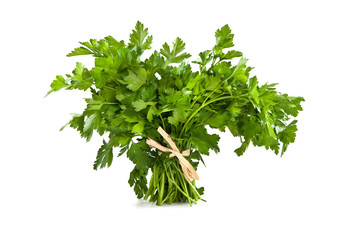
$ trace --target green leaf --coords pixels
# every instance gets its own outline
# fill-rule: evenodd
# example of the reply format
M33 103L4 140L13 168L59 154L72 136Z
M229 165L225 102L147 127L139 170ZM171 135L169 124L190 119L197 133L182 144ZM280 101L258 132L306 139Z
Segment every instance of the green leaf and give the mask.
M248 60L249 59L244 58L240 58L238 64L237 64L229 78L232 77L234 77L238 79L241 78L239 75L243 75L245 76L245 80L247 80L248 75L246 71L246 64ZM242 81L243 84L247 83L243 81Z
M216 40L216 44L213 50L215 55L215 56L219 56L223 55L222 50L225 48L229 48L234 46L233 41L234 34L231 33L231 30L227 23L222 28L217 30L215 34Z
M148 171L147 169L139 169L135 167L131 172L130 175L128 182L131 187L134 187L134 191L139 199L143 198L143 197L146 193L148 191L146 175L147 177Z
M110 167L112 163L113 157L113 155L112 146L109 144L104 140L103 139L103 144L98 151L96 159L93 166L94 170L96 170L100 167L101 168L107 167Z
M277 103L275 107L275 110L284 112L285 113L288 115L294 116L295 117L298 115L299 111L302 111L301 102L306 100L303 99L305 98L299 97L290 97L286 94L277 94L275 97L274 101L278 102Z
M100 57L105 55L104 52L103 53L101 47L100 42L94 39L90 39L89 42L81 42L79 43L85 47L85 48L90 50L95 57Z
M132 136L132 135L126 133L122 133L118 135L112 134L110 136L110 140L111 144L115 147L124 147L128 146L131 140Z
M166 96L166 99L167 103L178 103L183 96L183 92L181 91L176 91L173 89L167 89L166 93L170 94Z
M279 133L279 138L282 143L283 143L281 153L281 157L287 149L287 148L289 144L294 142L296 137L297 125L296 127L297 120L293 120L290 124L287 125L283 131Z
M90 71L95 80L95 86L100 89L101 88L103 88L106 84L107 80L108 82L108 77L103 68L95 67Z
M83 130L83 137L85 137L87 141L90 141L94 128L96 128L98 124L99 120L99 115L95 113L85 119L87 120L84 121Z
M248 138L247 140L243 142L241 146L235 150L235 152L238 156L242 156L248 147L250 143L250 141Z
M121 156L128 150L129 146L127 145L121 148L117 157L120 157Z
M201 73L202 72L206 70L206 65L213 59L212 52L211 50L207 50L203 52L202 52L199 54L200 60L192 61L193 63L200 64L201 68L200 66Z
M55 81L54 79L50 86L51 88L51 89L47 94L46 96L50 94L52 92L58 91L64 88L66 88L70 86L66 81L61 75L57 75Z
M173 115L170 117L168 117L168 122L173 125L176 126L180 123L184 123L189 115L189 113L183 108L179 106L179 108L178 108L173 111Z
M118 41L113 37L109 35L110 36L105 37L104 39L108 42L110 46L114 46L116 48L121 48L123 45L123 41L120 42Z
M98 91L98 95L99 95L105 100L105 104L109 104L113 106L111 107L116 107L116 108L120 105L117 105L116 93L116 89L115 89L111 87L107 87L103 86L105 87Z
M234 58L237 57L241 57L242 55L242 53L238 51L234 50L229 50L231 51L228 51L225 55L221 57L221 60L226 60L230 59L229 60Z
M174 116L170 116L169 118L168 116L168 121L171 125L178 126L179 122Z
M173 43L171 50L170 47L167 43L163 44L163 48L160 51L161 54L166 58L168 63L179 63L188 58L192 56L191 55L187 53L184 53L180 54L185 48L185 44L180 38L176 38L174 42Z
M231 34L231 30L228 24L227 24L222 27L222 28L217 30L215 34L216 40L216 46L223 48L229 48L234 46L233 41L234 34Z
M79 43L85 47L76 48L76 49L67 56L74 56L78 55L91 54L95 57L101 57L114 56L118 49L120 48L124 48L125 46L124 40L119 42L111 36L108 36L103 39L98 40L92 39L91 39L87 42L81 42Z
M138 134L142 133L142 132L144 129L144 121L143 123L142 121L134 125L132 129L132 133Z
M213 135L208 134L205 128L206 127L201 126L200 128L200 126L196 128L191 132L191 137L189 138L189 142L202 154L209 155L209 150L211 149L215 151L216 153L220 151L220 150L218 146L218 142L220 138L217 134L211 134Z
M130 69L129 74L127 77L123 78L127 85L127 88L133 91L136 91L142 86L146 83L147 78L147 74L145 69L140 67L139 68L133 71L131 70Z
M131 123L137 123L141 121L141 118L138 112L137 113L134 109L130 108L127 108L127 109L123 111L121 115L125 120L126 122Z
M221 83L221 79L218 77L210 76L205 78L205 89L211 91L217 88L220 83Z
M236 122L234 121L230 121L227 126L227 127L230 131L233 136L235 137L240 136L240 134L239 127L238 127Z
M144 86L140 89L140 93L141 99L142 99L146 102L148 102L154 100L157 96L157 89L153 83L150 83L145 86Z
M151 106L148 111L147 116L147 118L149 122L152 122L153 118L153 116L156 112L157 110L155 106Z
M201 60L201 64L204 65L205 65L211 61L212 59L211 50L207 50L205 51L200 53L199 55Z
M142 110L146 108L148 105L148 104L141 99L138 100L132 103L133 106L137 112Z
M145 139L143 139L136 143L132 142L130 147L127 152L127 157L134 163L136 168L139 169L147 169L152 166L154 160L147 152L149 151L149 147L146 143Z
M90 72L87 68L85 68L83 64L79 62L77 62L76 65L76 67L73 72L73 77L71 78L71 82L72 88L81 90L85 90L84 91L90 88L93 84L94 80Z
M126 95L125 97L125 91L129 91L125 89L124 89L121 87L116 87L115 90L115 95L116 99L120 102L125 99Z
M204 79L204 76L202 75L197 75L197 76L189 81L186 86L187 89L192 90L196 85L197 84L200 82L202 81L200 80Z
M249 79L249 94L251 97L251 98L255 103L257 106L259 103L259 94L257 89L258 87L258 82L256 77L253 77Z
M105 101L103 97L97 94L92 94L92 98L85 98L85 100L87 104L87 110L99 110L105 103Z
M72 128L77 130L77 132L78 130L81 136L83 134L84 122L84 115L82 114L72 114L72 118L69 122L68 125Z
M261 134L259 134L257 145L262 146L263 146L267 149L271 149L274 150L276 154L278 154L279 148L279 143L276 135L273 128L273 120L270 116L270 114L266 112L266 108L261 114L260 116L262 124Z
M231 69L231 62L221 61L213 66L212 69L217 77L219 77L225 80L225 79L229 79L234 73L234 70Z
M90 55L94 53L88 49L84 47L78 47L80 48L75 48L73 51L66 55L68 57L74 56L85 55Z
M146 49L150 49L153 37L151 36L150 35L147 39L146 37L148 36L148 28L144 28L144 26L139 20L136 24L135 28L130 35L130 40L129 47L137 47L145 50Z
M229 121L230 121L231 117L231 115L227 112L220 113L220 112L214 116L208 123L210 127L219 129L220 131L225 132L225 128Z
M226 109L233 117L237 117L241 113L243 106L241 106L237 100L233 100L233 102L232 100Z
M250 117L250 119L246 123L242 124L241 129L240 127L241 132L245 139L251 139L255 138L258 134L261 134L262 130L262 128L259 122L257 122L256 117Z

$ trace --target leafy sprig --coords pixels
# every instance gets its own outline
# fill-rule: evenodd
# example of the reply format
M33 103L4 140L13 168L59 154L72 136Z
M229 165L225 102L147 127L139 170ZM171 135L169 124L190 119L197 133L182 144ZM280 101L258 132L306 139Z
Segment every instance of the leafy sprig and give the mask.
M130 35L129 42L119 41L110 36L100 40L91 39L87 42L80 42L81 46L70 52L67 56L91 55L95 57L95 66L90 70L78 62L73 72L64 76L58 75L51 84L49 93L63 89L72 90L91 91L92 97L85 99L87 105L82 113L74 115L67 125L77 130L89 142L95 130L101 136L108 132L108 139L104 141L98 152L93 169L108 167L112 164L114 148L119 148L119 156L125 153L134 164L134 169L130 174L129 183L134 189L139 199L149 193L146 177L149 169L159 169L155 165L160 155L146 144L145 139L151 138L166 146L166 144L156 130L160 125L176 141L180 150L191 149L191 155L187 158L195 168L203 161L202 155L209 155L210 151L219 152L218 142L220 137L216 134L208 134L206 126L224 131L228 128L233 136L239 138L241 143L235 152L238 156L242 156L251 143L256 146L262 146L282 155L295 140L297 127L295 118L301 110L302 97L293 97L276 91L275 84L260 84L256 77L250 75L252 67L247 66L247 60L239 51L231 49L234 45L234 35L227 24L215 32L215 44L212 49L200 52L198 59L189 63L188 58L192 56L185 52L185 43L178 37L170 44L164 43L159 51L155 51L146 59L142 59L143 52L150 49L153 38L139 21ZM198 65L199 71L194 70L192 63ZM232 61L238 57L238 63L233 66Z

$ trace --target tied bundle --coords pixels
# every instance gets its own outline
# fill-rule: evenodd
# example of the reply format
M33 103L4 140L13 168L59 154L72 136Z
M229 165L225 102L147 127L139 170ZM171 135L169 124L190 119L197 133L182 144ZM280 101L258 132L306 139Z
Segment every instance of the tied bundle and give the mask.
M185 43L178 37L171 43L164 43L160 50L156 50L144 57L143 53L151 49L153 38L141 22L137 22L127 41L120 41L111 36L99 40L91 39L72 51L66 56L92 55L95 59L95 66L89 69L78 61L71 74L59 75L52 81L48 94L62 90L78 90L90 92L91 97L85 98L86 106L83 112L73 115L67 125L79 132L81 137L89 141L95 132L105 137L99 149L93 166L95 170L112 166L114 158L114 150L119 158L124 154L135 165L129 176L129 182L137 197L161 205L165 203L187 202L191 205L203 199L204 188L196 186L195 180L200 180L196 171L201 163L205 166L203 156L207 156L212 152L219 153L219 134L209 134L208 128L216 129L222 132L229 130L233 136L239 139L239 145L235 152L236 156L242 156L250 144L262 147L282 155L295 140L297 129L297 116L302 109L301 103L305 99L278 92L275 88L276 84L261 84L255 76L251 76L252 67L247 65L247 60L240 51L232 49L236 42L229 26L225 25L215 31L214 46L201 52L189 62L191 55L185 51ZM165 141L163 145L153 139L159 139L159 133ZM150 181L146 178L150 174Z
M188 181L199 180L199 177L192 165L186 160L184 156L189 156L190 154L190 149L186 150L181 153L174 142L173 141L167 133L160 127L157 130L165 140L171 147L171 149L163 146L154 140L149 138L145 141L150 147L158 149L163 152L168 152L172 153L168 157L172 157L176 156L178 159L185 177Z

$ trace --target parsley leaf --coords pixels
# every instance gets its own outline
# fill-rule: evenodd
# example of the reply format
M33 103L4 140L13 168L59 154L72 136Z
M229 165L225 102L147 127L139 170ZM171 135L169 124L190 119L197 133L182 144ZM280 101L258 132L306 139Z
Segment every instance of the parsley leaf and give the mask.
M153 37L151 36L147 37L148 35L148 28L144 28L144 25L140 22L138 21L136 24L135 28L130 35L130 40L129 47L133 48L134 47L143 49L145 49L143 50L152 48L150 47L152 42Z
M141 99L140 99L136 101L132 103L132 104L137 112L142 110L146 108L148 105L148 104Z
M162 47L163 47L160 51L161 54L166 58L168 63L179 63L184 60L190 57L191 57L191 55L187 53L184 53L180 54L185 48L185 44L180 38L176 38L172 45L172 47L170 50L170 46L166 43L164 43Z
M248 147L250 143L250 139L245 140L243 143L242 143L240 147L235 150L235 153L239 156L243 155L246 150Z
M127 84L127 88L133 91L136 91L142 86L146 83L147 75L146 70L143 68L139 67L138 69L134 70L129 70L129 74L128 76L124 78L124 80Z
M57 75L55 80L51 83L50 88L51 86L51 90L47 93L48 96L51 92L55 92L61 90L61 89L69 87L69 85L66 80L65 80L63 76L59 75Z
M189 139L189 142L202 154L209 155L209 150L211 149L215 151L216 153L220 151L219 147L218 146L218 142L220 138L217 134L211 134L213 135L208 134L205 128L206 127L197 127L197 128L193 130Z
M136 143L132 142L130 147L127 152L127 156L135 165L137 169L147 169L152 166L153 162L154 159L147 153L147 149L149 149L149 147L146 143L145 139L143 139Z
M143 198L143 197L146 193L148 189L147 185L147 181L146 177L148 173L148 170L146 169L139 169L135 167L131 172L130 175L128 182L131 187L134 187L134 191L139 199Z
M71 77L71 87L75 89L84 90L84 91L90 88L93 84L94 80L88 69L84 67L84 65L79 62L77 62L76 65L76 67L73 72L73 77Z
M86 55L93 54L93 52L88 49L84 47L78 47L80 48L76 48L70 53L66 55L69 57L73 56Z
M103 139L103 144L98 151L97 155L96 160L93 167L96 171L100 166L100 168L104 168L107 165L109 167L111 166L113 159L113 155L112 146L104 140Z

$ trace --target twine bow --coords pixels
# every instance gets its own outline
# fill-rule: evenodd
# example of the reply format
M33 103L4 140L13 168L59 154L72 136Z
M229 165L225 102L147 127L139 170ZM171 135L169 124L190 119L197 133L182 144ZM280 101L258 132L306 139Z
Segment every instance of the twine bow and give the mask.
M172 157L176 156L178 159L182 168L185 178L189 181L195 180L199 180L199 177L192 165L186 160L184 156L189 156L190 154L190 149L186 150L181 153L174 142L173 141L167 133L160 127L157 130L166 141L167 142L168 142L171 147L171 149L163 146L154 140L150 138L147 139L146 142L150 147L155 148L163 152L168 152L172 153L168 156Z

